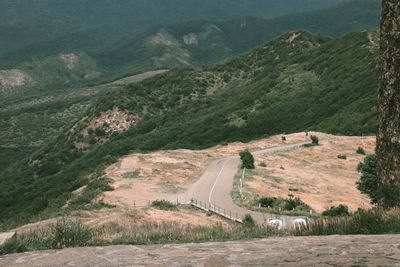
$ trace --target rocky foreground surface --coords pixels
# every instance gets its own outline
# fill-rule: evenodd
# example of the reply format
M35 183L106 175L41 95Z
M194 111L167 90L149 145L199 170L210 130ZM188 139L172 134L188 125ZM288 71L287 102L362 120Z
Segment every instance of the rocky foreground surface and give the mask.
M378 235L374 236L332 236L310 237L276 237L257 240L191 244L146 245L140 246L124 245L120 246L73 248L58 250L29 252L21 254L8 255L0 257L0 266L263 266L270 265L293 266L328 265L383 266L400 266L400 235Z

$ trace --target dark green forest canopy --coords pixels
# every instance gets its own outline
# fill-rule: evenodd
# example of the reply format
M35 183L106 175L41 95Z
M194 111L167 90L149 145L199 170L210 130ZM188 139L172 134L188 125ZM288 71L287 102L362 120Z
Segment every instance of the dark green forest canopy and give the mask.
M317 130L331 133L353 135L374 134L376 127L377 53L378 31L358 31L336 39L322 37L303 31L287 33L246 53L218 65L200 68L191 67L176 69L101 97L87 112L87 119L76 124L73 131L66 132L24 160L15 163L1 173L0 190L0 220L10 219L19 224L39 214L44 215L59 209L71 195L72 191L88 183L93 190L107 190L106 181L90 175L112 163L119 157L134 152L181 148L200 149L224 142L252 140L270 135L308 130ZM136 124L122 134L114 134L83 136L81 131L104 112L116 108L137 119ZM77 148L75 142L85 142L90 145L85 149ZM88 204L95 193L80 201ZM108 125L103 125L105 131Z
M250 5L246 0L138 0L78 0L1 0L0 5L0 52L3 53L21 47L45 41L59 40L58 45L62 45L62 41L69 40L76 41L62 46L69 49L96 46L103 42L108 42L148 25L166 24L192 20L226 20L246 16L257 16L265 18L270 18L292 13L327 7L343 2L345 0L282 0L278 1L272 0L252 0Z
M0 67L13 67L18 62L63 53L88 53L110 71L126 57L135 62L130 62L130 66L137 64L135 57L139 56L139 62L144 59L142 55L156 52L141 48L141 38L148 37L164 27L178 40L182 40L183 35L192 32L201 32L205 24L214 24L225 33L214 36L209 42L217 42L220 51L212 51L202 44L200 49L183 45L194 57L192 63L213 63L225 57L234 55L237 51L244 52L264 41L290 30L304 29L316 33L335 37L355 30L378 27L379 21L380 0L301 0L252 0L250 5L247 0L170 0L166 1L152 0L100 0L94 5L92 1L33 0L28 1L2 0L0 4ZM245 16L249 20L243 25ZM260 17L257 19L250 19L250 17ZM136 54L131 51L140 50Z

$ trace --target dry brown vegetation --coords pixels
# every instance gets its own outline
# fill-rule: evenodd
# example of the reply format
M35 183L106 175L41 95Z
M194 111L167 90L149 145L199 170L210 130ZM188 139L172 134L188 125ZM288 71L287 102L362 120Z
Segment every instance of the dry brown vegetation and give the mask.
M124 207L140 206L158 199L164 199L174 202L185 202L189 201L186 191L195 183L207 166L209 162L217 158L235 155L240 151L246 149L253 151L294 143L309 141L311 135L317 135L321 141L335 139L333 143L307 148L303 148L266 157L256 157L256 174L253 180L247 182L249 192L255 196L287 197L289 193L300 198L317 212L321 212L333 205L343 204L348 206L351 211L361 208L370 208L369 199L364 195L360 194L355 185L360 176L356 169L359 162L363 160L364 156L356 153L358 147L363 147L367 154L374 152L375 144L375 138L371 137L366 139L352 140L322 133L310 132L307 137L305 133L300 133L285 135L286 140L282 140L282 134L244 144L238 142L197 151L186 150L163 151L146 154L133 154L120 159L118 163L112 165L106 169L107 176L114 180L113 186L116 190L105 193L104 202ZM348 155L346 160L336 158L340 154ZM265 163L266 167L259 167L261 161Z
M347 205L350 211L354 211L360 208L367 209L371 207L369 198L358 191L356 187L355 182L359 180L360 176L356 169L359 162L362 162L365 156L356 153L357 147L362 147L368 155L374 153L375 145L375 138L371 138L359 140L344 140L333 143L307 148L303 148L266 157L256 157L256 165L257 169L252 181L246 183L251 191L262 196L287 198L289 193L298 197L316 211L321 212L330 207L342 204ZM339 159L337 155L346 155L347 159ZM267 167L263 168L258 165L263 161Z
M141 206L146 205L149 201L153 201L159 199L163 199L175 202L188 202L189 198L185 193L198 179L206 168L209 162L215 159L234 155L238 155L239 151L247 149L251 151L255 151L287 144L302 142L310 140L304 133L289 134L286 141L282 141L281 135L271 136L273 137L250 142L245 144L239 142L216 146L208 149L195 151L191 150L184 150L162 151L146 154L134 154L121 158L117 163L112 165L106 169L106 175L114 180L113 186L116 190L105 193L104 201L109 204L130 207L134 205ZM329 139L335 137L331 135L320 133L314 133L323 139Z

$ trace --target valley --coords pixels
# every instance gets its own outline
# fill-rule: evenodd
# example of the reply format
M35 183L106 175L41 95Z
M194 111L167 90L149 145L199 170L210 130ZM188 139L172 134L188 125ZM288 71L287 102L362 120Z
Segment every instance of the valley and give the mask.
M373 134L375 130L375 109L377 80L375 67L377 47L371 40L378 38L376 31L359 31L334 39L317 36L304 31L298 31L284 34L246 53L214 66L177 68L137 83L130 84L114 91L107 91L108 86L102 87L106 91L85 109L84 117L76 121L73 126L45 144L24 160L17 162L2 172L0 203L0 217L9 219L9 214L23 214L29 218L33 216L48 216L61 207L74 196L72 192L85 185L89 185L82 196L73 200L70 209L78 209L90 204L105 190L111 190L102 170L126 154L183 148L190 149L201 149L227 142L241 141L245 142L284 132L297 132L301 129L324 131L339 134L354 135ZM30 191L16 185L30 183Z

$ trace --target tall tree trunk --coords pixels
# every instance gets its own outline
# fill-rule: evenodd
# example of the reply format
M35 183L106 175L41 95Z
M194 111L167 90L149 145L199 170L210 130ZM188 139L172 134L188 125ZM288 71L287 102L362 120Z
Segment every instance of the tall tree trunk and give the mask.
M400 0L382 0L382 6L380 38L381 71L380 86L378 93L378 121L379 125L377 137L377 146L376 150L377 158L377 166L378 184L384 186L393 186L400 187Z

